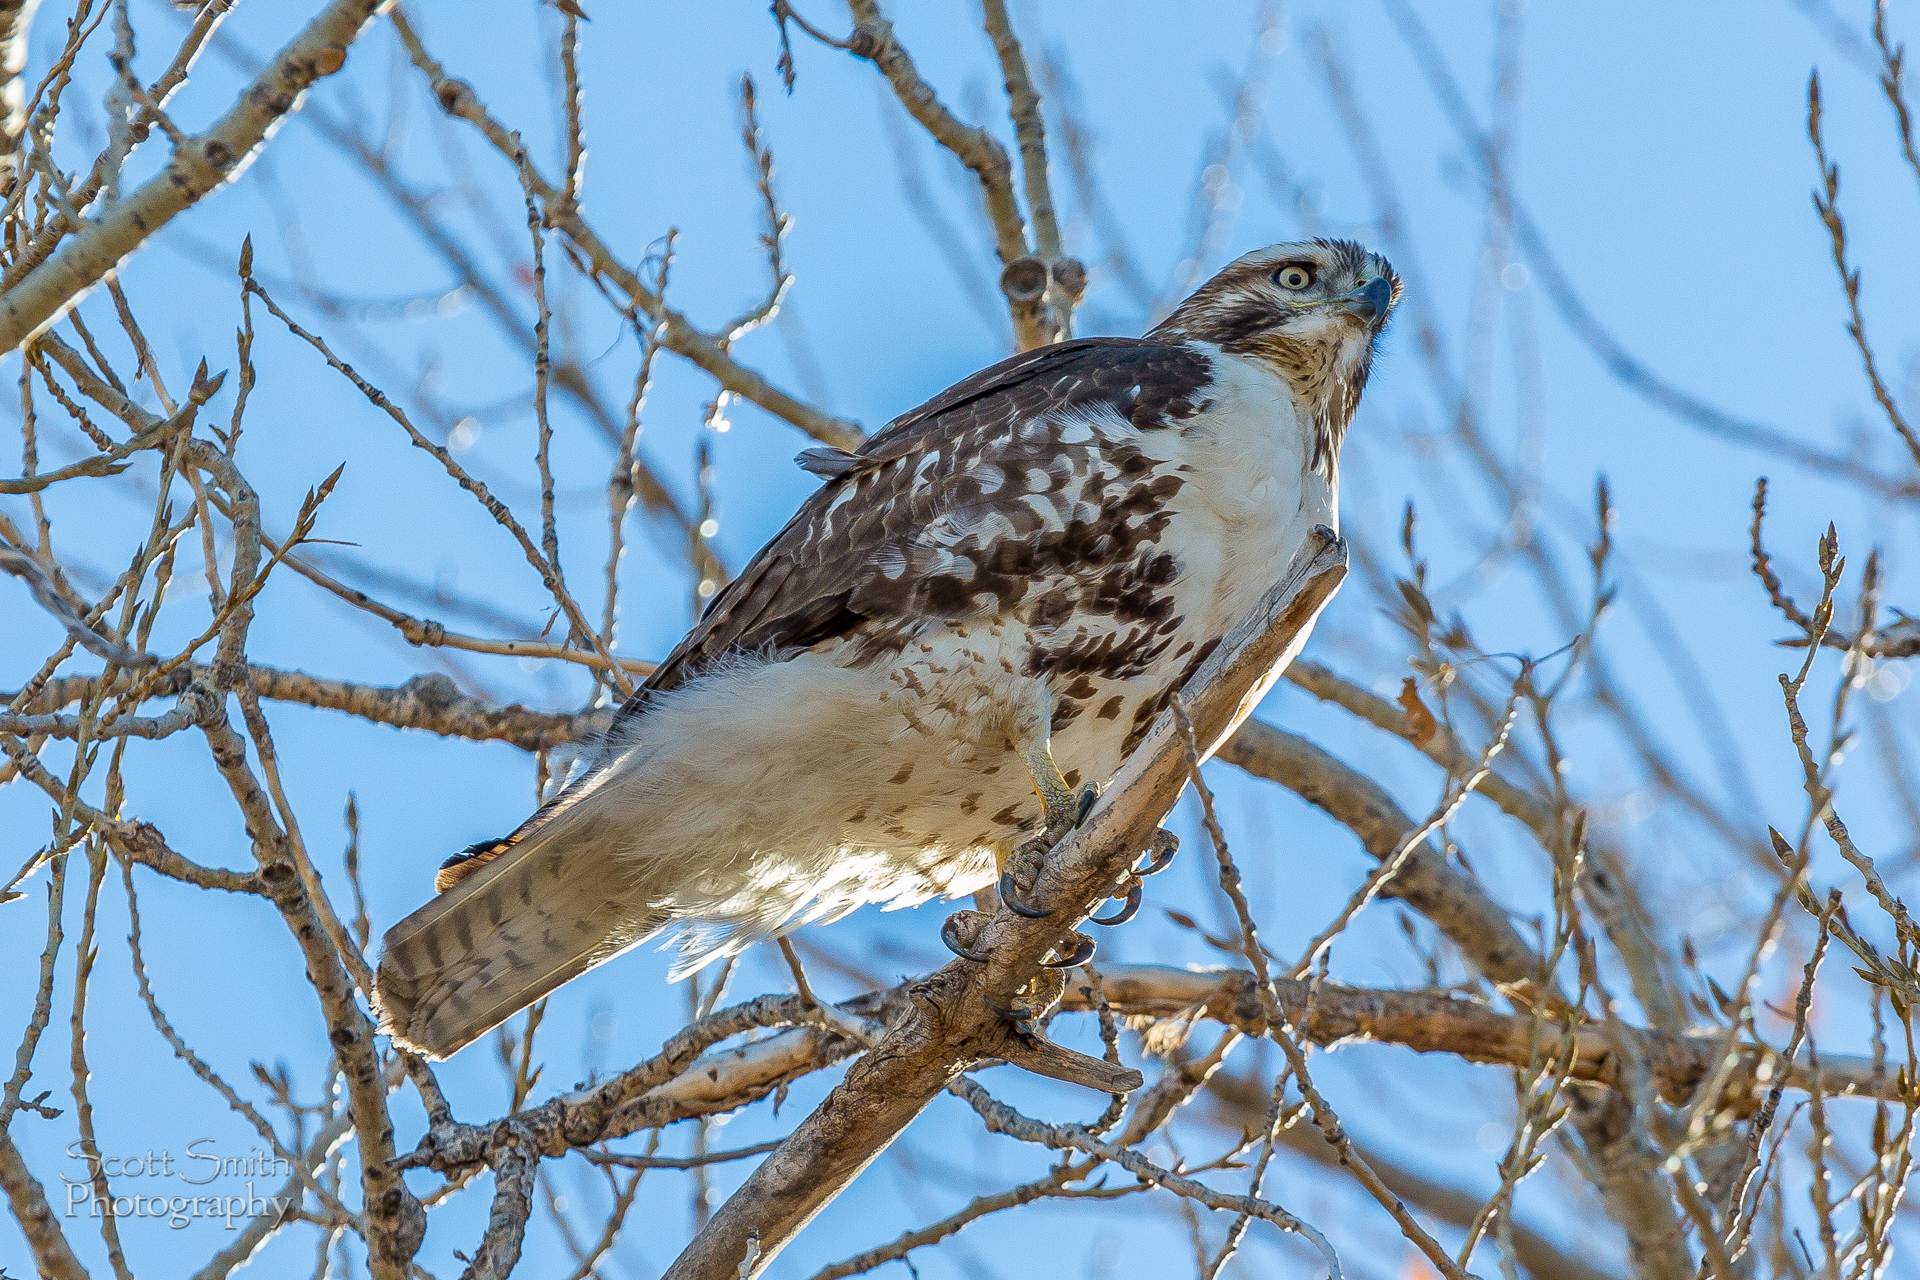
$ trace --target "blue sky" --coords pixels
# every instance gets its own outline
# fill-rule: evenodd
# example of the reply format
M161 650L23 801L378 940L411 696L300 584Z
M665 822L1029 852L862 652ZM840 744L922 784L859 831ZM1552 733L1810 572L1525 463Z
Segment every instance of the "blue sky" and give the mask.
M1851 555L1888 548L1892 599L1920 600L1916 516L1702 432L1627 387L1563 320L1525 254L1489 258L1479 172L1389 15L1378 3L1288 5L1262 56L1252 6L1065 2L1015 6L1031 54L1065 62L1104 198L1137 262L1158 288L1191 249L1194 194L1223 126L1222 91L1267 56L1253 138L1230 158L1234 200L1206 270L1253 246L1310 233L1356 235L1390 252L1411 286L1343 458L1344 528L1362 552L1393 569L1403 504L1420 511L1423 550L1484 649L1547 653L1570 639L1511 552L1481 556L1489 536L1536 519L1576 585L1596 475L1612 485L1624 607L1607 622L1602 650L1679 758L1750 834L1796 829L1804 809L1773 677L1790 658L1744 556L1754 477L1773 477L1773 545L1794 590L1810 595L1813 538L1832 519ZM1590 312L1659 377L1736 415L1892 471L1900 462L1863 384L1810 190L1817 170L1805 138L1806 76L1818 64L1870 326L1896 390L1913 388L1919 197L1871 73L1825 23L1794 4L1508 4L1517 72L1508 161L1515 193ZM796 37L797 90L781 92L765 6L600 2L584 32L589 220L634 263L678 231L669 298L703 325L735 313L765 289L753 182L737 137L740 74L756 76L796 281L782 319L740 346L744 361L870 428L1008 351L1005 318L975 302L995 270L966 175L911 128L871 67ZM270 289L438 434L463 421L464 460L528 519L535 508L530 361L477 307L444 297L449 274L355 164L296 116L242 181L182 216L125 268L124 283L169 378L233 364L234 255L249 232ZM240 454L273 529L285 529L306 489L345 462L319 531L404 578L490 601L502 617L443 616L483 635L542 625L542 589L504 534L316 356L257 311L259 377ZM269 709L303 833L337 886L347 795L356 797L372 918L381 929L417 905L445 852L512 827L535 799L526 756L276 704ZM246 1088L249 1061L287 1062L308 1101L323 1089L324 1034L281 923L263 903L217 900L142 876L139 896L158 999L191 1042ZM531 322L531 298L510 267L527 253L513 173L475 139L442 121L387 30L371 32L311 104L393 143L395 155ZM1671 903L1716 974L1738 973L1746 923L1767 889L1748 862L1655 792L1604 725L1571 709L1572 785L1636 859L1648 898ZM1425 1171L1485 1189L1505 1135L1508 1080L1496 1071L1363 1046L1325 1057L1320 1073L1357 1135ZM134 997L117 874L105 889L88 1045L103 1147L124 1151L257 1142L164 1048ZM799 1276L1042 1167L946 1099L794 1245L777 1272ZM1283 951L1314 933L1371 865L1347 835L1288 794L1215 766L1226 818L1269 935ZM1071 1203L969 1228L956 1254L915 1258L925 1277L1018 1273L1051 1256L1077 1275L1184 1265L1189 1245L1170 1200L1146 1197L1124 1214ZM551 9L413 5L429 46L557 171ZM556 997L543 1036L550 1088L649 1053L684 1016L686 992L664 986L665 957L644 951ZM255 661L386 685L440 662L285 572L265 592L250 646ZM738 567L814 484L789 459L810 441L748 405L711 444L716 549ZM245 836L197 736L135 746L127 806L201 861L246 866ZM899 2L888 10L926 75L961 114L1006 132L996 70L971 6ZM101 580L136 546L150 512L151 464L115 482L67 486L52 505L57 545ZM597 610L608 449L576 410L557 406L561 536L570 573ZM1380 778L1416 814L1438 798L1440 779L1407 750L1283 685L1261 711ZM1279 1201L1329 1230L1361 1276L1398 1274L1392 1224L1313 1166L1283 1158L1269 1187ZM690 621L685 565L637 523L623 572L625 652L658 657ZM620 405L638 355L631 333L550 248L562 348ZM1358 580L1335 603L1308 655L1387 694L1407 672L1405 643ZM212 118L298 17L295 5L243 4L172 113L189 128ZM886 980L938 963L938 909L859 916L809 938ZM649 458L690 503L708 382L664 358L641 437ZM1497 818L1471 807L1455 832L1490 889L1524 915L1546 907L1543 861ZM1492 118L1496 9L1432 3L1418 9L1482 121ZM1095 267L1081 330L1136 334L1150 321L1140 298L1100 267L1103 237L1056 166L1070 244ZM662 1174L604 1274L656 1274L690 1229L682 1175ZM1357 984L1420 984L1393 905L1380 905L1334 951L1334 977ZM497 657L459 664L472 691L544 707L575 708L588 690L577 669ZM0 909L0 1026L23 1021L44 918L38 882L28 901ZM1473 388L1485 431L1534 496L1518 514L1479 482L1450 435L1453 384ZM224 1242L219 1224L122 1226L141 1274L183 1274ZM17 584L0 579L0 683L14 686L58 640ZM1870 757L1854 763L1848 819L1865 846L1896 856L1912 843ZM1522 1217L1572 1240L1593 1208L1563 1161L1520 1195ZM1401 217L1383 230L1378 176L1357 160L1322 72L1331 51L1365 114ZM1154 912L1102 941L1118 959L1215 962L1219 957ZM442 1275L479 1235L485 1199L472 1191L435 1216L422 1263ZM45 798L17 784L0 790L0 828L15 866L45 837ZM715 1146L779 1134L822 1094L824 1079L716 1128ZM463 1115L493 1115L503 1090L486 1048L440 1070ZM1153 886L1155 903L1222 920L1202 853ZM1059 1116L1092 1116L1088 1099L999 1071L985 1079L1009 1100ZM70 1114L14 1127L43 1178L69 1168ZM1245 1269L1307 1275L1304 1250L1255 1231ZM163 5L136 5L143 64L163 60L179 23ZM311 1233L287 1232L253 1268L276 1276L311 1264ZM39 1084L62 1091L67 963ZM568 1256L543 1220L524 1274L564 1274ZM1868 692L1911 722L1910 673L1891 670ZM784 988L777 959L750 957L733 994ZM1861 1049L1857 1007L1832 1010L1832 1048ZM45 67L61 34L51 7L35 33L33 67ZM183 600L156 645L192 634L204 616ZM1445 341L1437 384L1415 339L1424 321ZM555 1184L598 1206L597 1179L567 1167ZM355 320L328 317L305 287L365 307ZM51 429L42 459L78 457L78 435ZM1690 665L1670 666L1648 617L1677 635ZM104 65L94 56L71 103L97 102ZM914 215L910 179L960 241ZM3 1225L0 1264L22 1271L25 1248ZM181 555L180 590L200 580L197 543ZM85 1257L103 1257L87 1222L72 1223ZM486 216L461 202L463 186L488 193ZM69 866L69 929L85 871ZM835 30L844 18L819 2L809 16ZM402 1142L420 1121L402 1097ZM1852 884L1823 859L1817 880Z

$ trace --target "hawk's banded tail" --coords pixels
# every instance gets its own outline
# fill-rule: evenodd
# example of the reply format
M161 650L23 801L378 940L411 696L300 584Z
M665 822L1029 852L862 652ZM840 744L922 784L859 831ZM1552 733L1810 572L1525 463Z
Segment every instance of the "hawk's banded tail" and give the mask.
M442 893L388 931L376 978L376 1004L382 1029L404 1046L434 1058L444 1058L570 980L660 931L665 914L643 907L647 897L633 882L633 863L615 856L608 841L594 839L594 820L585 807L531 822L515 836L451 864L441 875Z

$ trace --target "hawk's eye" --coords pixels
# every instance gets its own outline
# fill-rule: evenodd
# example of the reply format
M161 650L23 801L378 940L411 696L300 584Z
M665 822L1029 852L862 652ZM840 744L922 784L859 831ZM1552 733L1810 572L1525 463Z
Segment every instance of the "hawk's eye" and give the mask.
M1282 287L1291 291L1302 291L1312 286L1315 278L1313 269L1310 265L1295 263L1281 266L1274 271L1273 280Z

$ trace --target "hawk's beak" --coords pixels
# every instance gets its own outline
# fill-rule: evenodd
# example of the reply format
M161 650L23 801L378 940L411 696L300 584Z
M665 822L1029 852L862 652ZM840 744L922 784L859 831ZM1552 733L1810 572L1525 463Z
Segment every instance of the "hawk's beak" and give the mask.
M1384 277L1377 277L1368 281L1350 293L1336 300L1336 306L1347 313L1355 316L1372 325L1378 325L1385 316L1391 303L1392 288Z

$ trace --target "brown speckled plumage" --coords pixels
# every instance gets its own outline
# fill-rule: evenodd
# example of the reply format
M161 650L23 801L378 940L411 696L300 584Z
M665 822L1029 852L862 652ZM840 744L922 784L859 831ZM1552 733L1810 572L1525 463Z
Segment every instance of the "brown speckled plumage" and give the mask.
M888 425L832 469L832 476L708 608L699 622L621 713L636 711L650 694L672 689L726 655L746 650L778 656L856 631L870 654L893 653L925 618L965 616L987 592L1005 609L1027 593L1022 581L1078 567L1100 573L1130 552L1128 520L1177 489L1182 480L1168 473L1137 483L1153 466L1138 449L1119 448L1099 474L1079 475L1058 448L1050 423L1060 415L1109 406L1144 431L1167 430L1206 408L1201 392L1213 375L1206 359L1185 345L1111 337L1068 342L1011 358L972 376ZM964 578L915 556L915 535L934 520L990 507L1006 515L1016 536L978 545L972 573ZM1096 516L1053 529L1018 499L1057 492L1078 480L1086 482Z

